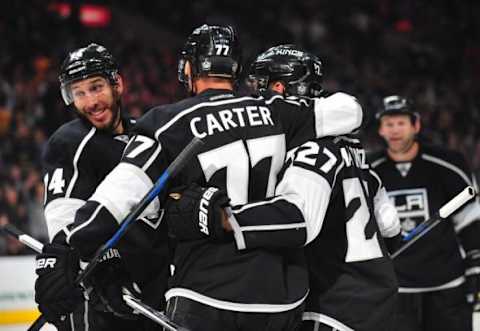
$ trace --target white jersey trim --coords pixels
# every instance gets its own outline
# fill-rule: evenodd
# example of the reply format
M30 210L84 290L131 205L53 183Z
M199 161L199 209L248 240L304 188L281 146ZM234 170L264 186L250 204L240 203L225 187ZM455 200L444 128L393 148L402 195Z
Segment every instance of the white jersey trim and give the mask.
M155 131L155 137L158 141L160 134L161 134L172 126L173 124L184 116L200 108L205 107L211 107L221 105L245 101L246 100L262 100L264 97L253 98L255 97L242 97L238 98L234 98L230 99L211 102L205 102L197 104L180 112L171 119L164 125Z
M330 185L326 179L320 175L312 171L299 167L292 166L287 169L281 181L276 188L276 195L284 197L284 199L293 204L300 210L304 218L307 232L307 236L305 244L307 244L314 240L320 232L323 225L324 219L330 199L331 189ZM341 164L339 168L344 167Z
M333 318L323 314L314 312L304 312L302 316L302 320L305 321L313 321L321 323L330 326L335 329L339 331L355 331L355 330L347 326L341 322Z
M384 163L387 159L386 157L382 157L382 158L376 160L372 162L371 163L372 168L375 168L382 163Z
M182 288L172 288L165 293L165 297L167 301L174 297L184 297L218 309L241 312L266 313L274 313L292 310L302 304L307 297L308 293L300 299L290 304L247 304L220 300L209 297L188 289Z
M417 293L428 292L437 291L445 289L453 288L457 287L461 285L465 282L465 276L461 276L445 284L438 286L433 287L415 288L411 288L399 287L398 292L401 293Z
M303 222L299 223L291 223L285 224L279 225L281 224L269 225L248 226L240 227L240 228L242 232L255 231L270 231L285 230L299 228L305 228L306 224Z
M66 226L73 223L75 217L76 211L84 205L85 201L80 199L68 198L58 198L51 201L45 206L44 210L44 214L47 226L48 234L50 242L60 230Z
M476 221L480 221L480 205L476 199L466 206L459 212L453 216L453 220L455 225L455 231L458 233L471 224Z
M71 236L75 234L75 233L89 225L95 218L103 206L100 204L94 211L88 220L72 230L72 231L67 234L66 241L69 245L70 243Z
M453 164L439 158L432 156L428 154L422 154L421 156L424 160L429 161L433 163L435 163L444 167L451 170L460 176L466 183L468 185L472 186L472 182L465 172L458 167L454 165Z
M69 198L74 187L77 179L78 177L78 162L85 146L91 138L95 133L97 128L93 127L92 127L88 134L83 138L76 151L74 157L73 163L74 171L73 175L66 192L65 197L65 198Z
M361 124L363 115L361 106L353 96L340 92L338 92L326 98L315 98L314 101L315 123L316 135L318 137L330 136L350 133L359 128Z
M119 224L126 216L134 205L140 201L153 186L153 183L146 173L136 166L129 163L121 162L111 171L97 188L95 192L89 200L96 201L105 206L113 216ZM147 216L154 217L158 217L158 213L160 209L160 204L157 196L138 217L141 218Z

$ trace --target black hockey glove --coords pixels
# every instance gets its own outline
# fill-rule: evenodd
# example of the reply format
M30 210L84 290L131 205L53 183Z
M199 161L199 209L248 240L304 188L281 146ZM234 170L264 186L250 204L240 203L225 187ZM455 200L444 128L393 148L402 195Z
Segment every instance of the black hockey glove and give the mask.
M111 248L104 255L101 262L98 264L92 274L85 281L85 286L94 288L89 294L89 299L96 311L112 312L115 316L126 319L136 319L137 315L134 314L132 309L124 302L123 295L125 290L138 297L139 291L131 280L130 276L124 267L121 257L117 249Z
M480 250L472 250L467 253L466 260L466 269L465 273L466 279L467 297L467 301L473 306L474 311L480 311Z
M36 260L36 273L38 276L35 283L35 299L41 312L48 322L57 325L61 322L63 316L72 312L79 303L83 301L83 295L81 287L73 283L79 271L79 256L73 249L65 245L54 243L50 244L45 244L41 254L37 255Z
M187 187L183 187L172 190L167 200L165 211L169 229L169 233L171 237L179 241L184 241L202 239L207 238L216 241L224 241L232 237L225 232L222 226L222 221L225 214L224 207L229 206L229 199L225 191L212 187L204 188L194 183Z

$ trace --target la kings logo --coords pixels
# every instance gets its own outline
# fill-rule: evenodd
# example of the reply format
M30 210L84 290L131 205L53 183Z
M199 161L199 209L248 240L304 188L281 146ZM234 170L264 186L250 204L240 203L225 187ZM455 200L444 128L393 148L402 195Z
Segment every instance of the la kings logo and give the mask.
M421 188L417 189L413 189L397 190L388 192L388 196L396 208L400 219L402 231L402 235L405 236L415 228L420 223L430 218L428 200L428 194L426 188Z

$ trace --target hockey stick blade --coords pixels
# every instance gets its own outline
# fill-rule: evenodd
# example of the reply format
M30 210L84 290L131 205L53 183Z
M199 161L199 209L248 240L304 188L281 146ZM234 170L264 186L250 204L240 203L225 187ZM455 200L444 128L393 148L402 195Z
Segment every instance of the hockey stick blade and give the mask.
M124 295L123 298L127 305L139 313L153 321L163 326L165 330L172 331L188 331L188 329L179 326L173 322L168 319L163 313L158 311L147 305L138 299L130 295Z
M121 238L129 227L138 217L143 211L158 195L164 188L169 179L173 177L180 172L183 168L198 152L204 143L198 137L194 137L189 143L177 156L173 161L161 175L144 197L130 212L122 221L119 228L111 238L97 250L93 257L82 272L77 277L75 280L75 284L80 284L93 270L107 250L113 247ZM40 316L30 327L27 331L39 331L43 324L37 322L44 317Z
M443 220L447 218L466 203L474 197L476 193L473 187L467 186L466 188L445 204L444 204L434 216L420 224L409 233L404 239L404 244L395 252L390 255L391 259L394 259L427 233Z

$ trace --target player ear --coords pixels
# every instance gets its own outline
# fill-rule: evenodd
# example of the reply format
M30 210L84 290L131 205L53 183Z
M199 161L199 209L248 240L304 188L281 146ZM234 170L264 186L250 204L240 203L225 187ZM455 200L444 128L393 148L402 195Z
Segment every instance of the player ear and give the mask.
M282 94L284 94L285 90L285 87L283 83L279 81L278 81L271 83L270 88L273 91Z
M123 95L122 94L124 90L124 83L123 79L121 75L117 74L116 77L116 83L113 87L119 95Z
M414 125L415 133L418 134L420 132L421 128L421 123L420 118L417 118L415 121Z

